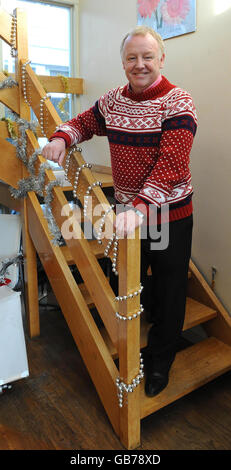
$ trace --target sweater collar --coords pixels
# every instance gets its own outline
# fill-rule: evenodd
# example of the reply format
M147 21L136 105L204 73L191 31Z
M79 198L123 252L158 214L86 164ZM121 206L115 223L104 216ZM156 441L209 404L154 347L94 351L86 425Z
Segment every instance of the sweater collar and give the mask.
M161 76L161 80L159 80L160 77L151 85L142 92L140 93L134 93L131 88L129 83L123 88L122 95L133 100L134 101L145 101L150 99L154 99L167 93L173 88L176 86L172 84L163 76Z

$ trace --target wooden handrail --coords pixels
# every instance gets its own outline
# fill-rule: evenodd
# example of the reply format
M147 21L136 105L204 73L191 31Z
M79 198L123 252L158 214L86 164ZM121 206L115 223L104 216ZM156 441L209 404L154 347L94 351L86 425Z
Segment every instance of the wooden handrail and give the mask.
M56 93L66 93L63 86L62 77L56 76L52 76L38 75L38 78L44 88L47 92ZM74 94L78 95L83 94L83 79L79 78L65 77L65 81L67 82L67 93L70 94Z
M58 75L56 76L38 75L36 74L37 77L47 93L66 93L66 92L63 85L62 78L63 77ZM84 80L81 78L65 77L65 81L67 82L68 94L74 94L78 95L83 94L84 90ZM15 78L15 74L13 73L9 73L9 76L14 79Z
M0 8L0 22L1 26L0 33L0 38L4 40L9 45L11 45L11 32L12 16L8 13L2 8Z
M30 91L28 99L35 114L38 120L40 121L40 109L41 99L45 97L46 93L43 87L38 78L28 63L25 67L26 73L27 73L28 87ZM48 138L54 131L56 126L61 125L62 121L57 112L53 106L49 98L45 100L43 108L44 124L44 129L46 134ZM20 68L26 61L26 59L21 61Z

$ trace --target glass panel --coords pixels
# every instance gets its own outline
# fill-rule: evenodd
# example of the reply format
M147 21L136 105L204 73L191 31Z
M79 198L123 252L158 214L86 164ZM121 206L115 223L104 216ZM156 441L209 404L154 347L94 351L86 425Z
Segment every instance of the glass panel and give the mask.
M54 5L47 3L41 3L33 1L21 0L12 0L7 5L7 10L12 14L14 8L18 7L27 11L28 25L28 34L29 60L31 60L31 66L37 75L44 75L53 76L60 75L64 77L71 76L71 52L70 47L71 43L70 39L71 7ZM61 118L64 121L70 118L72 113L70 94L68 102L63 103L63 113L58 106L62 99L66 97L66 94L49 93L49 96ZM10 54L10 48L3 40L3 69L14 74L14 61ZM65 91L65 81L63 81Z

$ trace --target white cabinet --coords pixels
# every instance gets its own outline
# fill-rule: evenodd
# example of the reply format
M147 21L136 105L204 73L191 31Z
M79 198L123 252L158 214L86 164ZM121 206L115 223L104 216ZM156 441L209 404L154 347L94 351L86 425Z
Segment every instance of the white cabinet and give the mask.
M5 384L29 376L28 364L24 333L21 309L20 292L16 292L6 286L1 286L0 289L0 387Z

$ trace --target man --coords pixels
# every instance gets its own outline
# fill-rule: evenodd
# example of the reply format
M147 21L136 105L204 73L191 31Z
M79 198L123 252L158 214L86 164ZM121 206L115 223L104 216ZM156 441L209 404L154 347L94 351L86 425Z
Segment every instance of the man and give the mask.
M100 98L93 107L68 122L61 125L51 137L50 142L42 149L44 157L62 164L66 147L88 140L95 134L108 137L110 147L112 170L116 202L127 205L127 210L116 215L116 231L119 236L130 234L140 224L156 224L160 227L162 207L169 208L169 242L167 248L159 249L157 240L153 244L150 234L142 241L141 251L142 257L141 280L144 288L142 301L149 315L149 319L153 324L150 330L145 356L146 376L145 391L148 396L155 396L166 387L170 368L175 358L177 343L184 323L188 266L191 253L192 221L192 189L189 165L189 157L197 125L196 111L191 96L185 91L170 83L160 72L164 65L165 58L163 41L159 35L150 28L141 25L126 35L121 46L122 63L128 81L127 85L110 91ZM152 278L147 278L147 267L151 264ZM152 217L153 212L152 207L156 208L156 217Z

